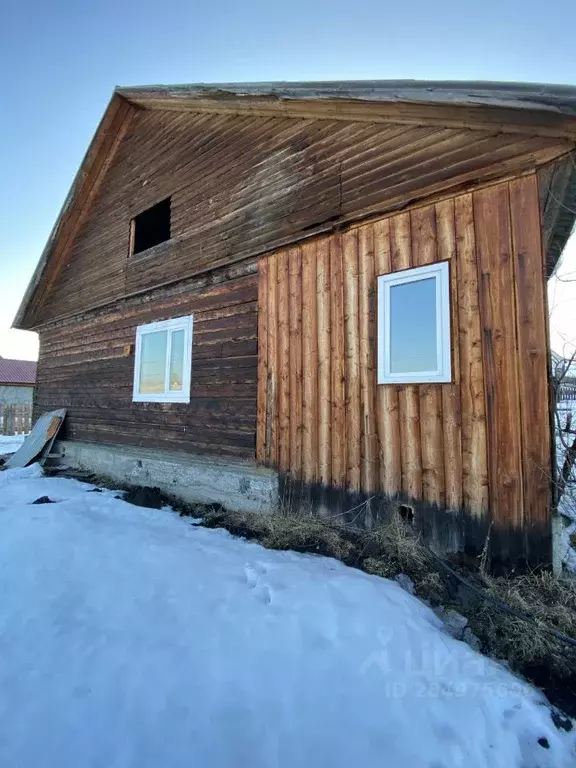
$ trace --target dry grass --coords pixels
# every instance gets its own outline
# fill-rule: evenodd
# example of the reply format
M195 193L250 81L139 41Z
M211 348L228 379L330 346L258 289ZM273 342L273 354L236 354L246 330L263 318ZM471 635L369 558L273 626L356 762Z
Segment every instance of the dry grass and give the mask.
M310 514L296 515L277 514L263 515L255 513L232 513L222 509L211 509L203 512L203 524L207 527L224 527L232 533L250 539L256 539L266 548L280 550L293 550L298 552L322 555L339 559L348 564L354 565L357 553L356 545L351 538L344 537L339 529L323 519Z
M500 610L489 602L481 601L469 618L474 630L479 634L492 654L508 660L514 668L522 669L528 665L546 665L560 674L573 675L576 661L576 653L559 640L547 632L545 628L554 628L571 637L576 637L576 591L571 583L555 578L549 571L511 577L485 578L486 591L511 607L532 618L530 623Z

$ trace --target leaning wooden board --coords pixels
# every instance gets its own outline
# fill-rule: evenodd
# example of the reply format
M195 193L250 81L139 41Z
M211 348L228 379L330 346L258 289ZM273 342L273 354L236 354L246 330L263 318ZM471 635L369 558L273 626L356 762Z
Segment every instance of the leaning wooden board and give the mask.
M20 448L11 457L5 465L7 469L27 466L40 456L41 463L49 452L66 415L66 409L60 409L43 413L36 422L32 430Z

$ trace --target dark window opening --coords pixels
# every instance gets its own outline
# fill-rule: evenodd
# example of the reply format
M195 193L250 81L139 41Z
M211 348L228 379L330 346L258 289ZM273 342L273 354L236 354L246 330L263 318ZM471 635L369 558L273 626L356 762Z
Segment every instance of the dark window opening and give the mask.
M131 245L131 255L137 254L170 239L171 235L171 220L170 211L171 199L167 198L139 214L132 220Z

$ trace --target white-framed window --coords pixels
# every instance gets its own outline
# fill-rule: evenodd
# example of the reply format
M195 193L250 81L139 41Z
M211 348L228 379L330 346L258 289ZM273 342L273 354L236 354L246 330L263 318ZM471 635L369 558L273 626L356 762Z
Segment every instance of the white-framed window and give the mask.
M451 381L450 287L449 264L447 261L385 275L378 276L378 383L419 383Z
M136 342L133 393L133 402L190 402L192 334L193 330L193 317L192 315L138 326L136 332Z

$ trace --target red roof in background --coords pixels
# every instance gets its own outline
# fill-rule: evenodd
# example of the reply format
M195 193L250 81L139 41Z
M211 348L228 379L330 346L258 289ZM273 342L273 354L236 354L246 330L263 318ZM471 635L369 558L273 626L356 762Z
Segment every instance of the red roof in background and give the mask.
M33 361L7 359L0 357L0 385L11 384L19 384L34 385L36 380L36 373L37 363Z

